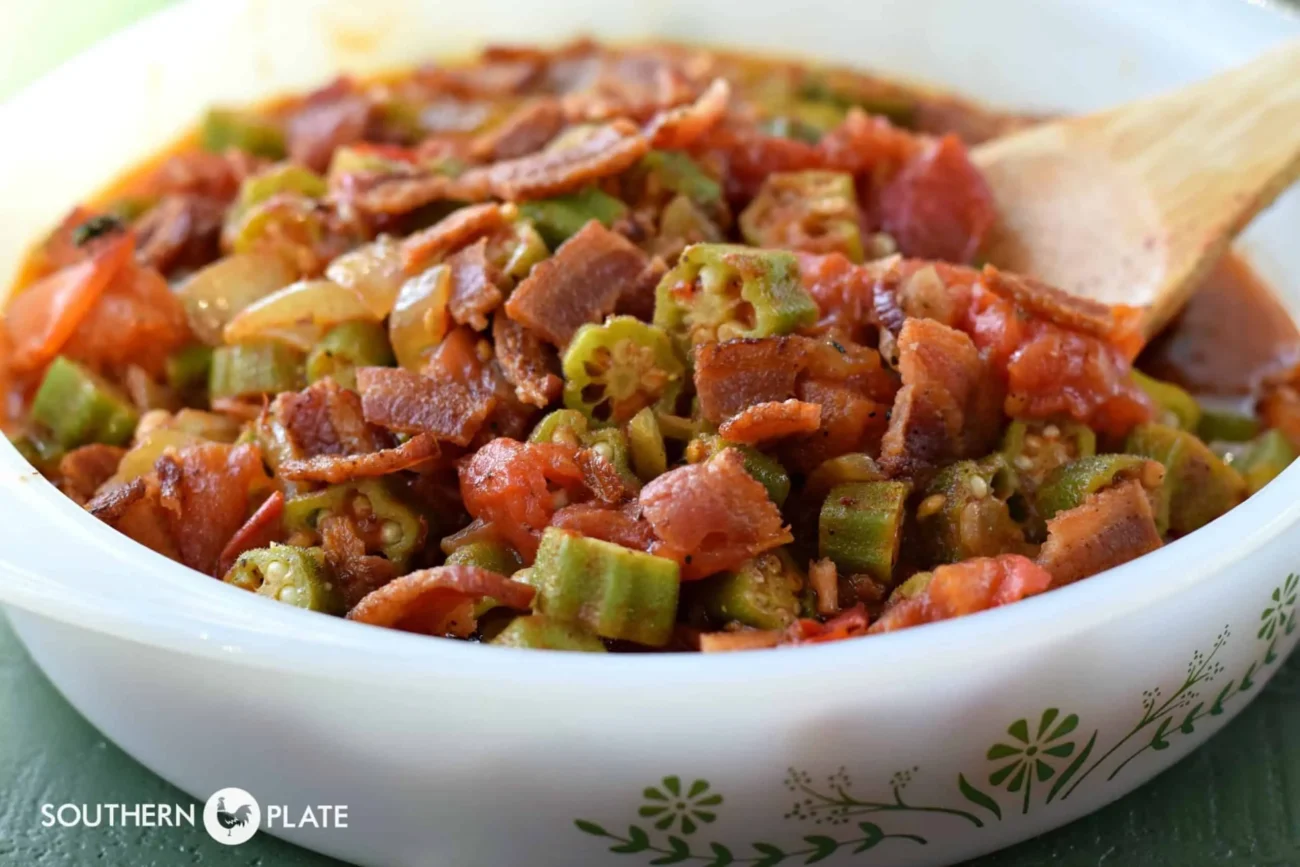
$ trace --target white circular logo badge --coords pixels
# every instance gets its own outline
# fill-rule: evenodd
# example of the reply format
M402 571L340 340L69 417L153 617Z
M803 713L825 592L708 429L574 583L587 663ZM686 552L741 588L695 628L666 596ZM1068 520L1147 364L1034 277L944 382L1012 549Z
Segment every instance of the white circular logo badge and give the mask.
M261 821L261 812L259 804L251 794L241 788L229 787L215 792L206 802L203 813L204 826L210 836L223 845L238 845L246 842L258 831Z

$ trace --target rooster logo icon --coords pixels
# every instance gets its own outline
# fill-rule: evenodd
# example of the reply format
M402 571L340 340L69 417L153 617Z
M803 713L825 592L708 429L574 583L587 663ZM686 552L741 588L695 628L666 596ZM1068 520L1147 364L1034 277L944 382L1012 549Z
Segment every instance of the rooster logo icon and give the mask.
M203 815L205 829L215 841L224 845L239 845L250 839L259 829L261 821L260 806L250 793L238 788L231 787L222 789L212 795L205 804Z

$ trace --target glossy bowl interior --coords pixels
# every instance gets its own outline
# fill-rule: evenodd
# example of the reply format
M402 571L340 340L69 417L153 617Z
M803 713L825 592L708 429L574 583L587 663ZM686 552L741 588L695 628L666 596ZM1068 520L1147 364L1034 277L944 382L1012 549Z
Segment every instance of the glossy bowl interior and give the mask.
M637 863L677 851L668 834L645 827L657 849L617 856L573 819L634 818L638 791L667 775L725 784L729 812L707 830L675 836L703 854L711 841L752 858L751 823L791 854L824 832L781 810L787 767L828 774L846 763L858 779L901 798L893 771L926 770L909 791L981 806L983 821L950 828L932 824L945 810L909 810L900 831L928 839L925 848L881 844L878 863L947 863L1037 833L1105 803L1182 755L1243 704L1250 692L1112 785L1035 803L971 770L1016 719L1075 719L1080 732L1095 728L1088 751L1135 721L1142 684L1176 681L1190 653L1217 658L1237 684L1261 682L1294 641L1286 621L1262 651L1248 641L1275 585L1289 613L1288 575L1299 568L1300 468L1293 467L1250 501L1197 533L1126 566L1039 598L937 626L814 648L717 656L548 654L441 641L356 625L275 604L200 577L98 524L36 475L7 444L0 444L0 596L35 657L81 711L144 763L198 797L232 784L285 803L351 803L358 822L347 832L276 831L296 842L368 864L505 864L528 854L539 864ZM485 41L555 41L585 32L613 39L661 37L770 50L851 63L945 86L1008 107L1085 111L1191 81L1300 33L1300 22L1266 4L1219 0L1154 0L1142 4L1025 0L819 0L794 6L769 0L706 0L594 5L576 0L475 2L254 0L190 0L112 38L0 108L0 129L37 132L0 138L0 277L6 286L26 246L78 199L186 129L208 103L251 100L316 85L341 71L365 73L468 50ZM1300 312L1300 197L1292 192L1250 228L1243 245L1293 315ZM429 756L429 738L453 740L454 755ZM495 834L481 818L489 808L511 832ZM254 748L230 728L262 732ZM214 747L213 758L193 754L195 741ZM1213 645L1225 622L1236 637ZM850 854L838 841L827 864Z

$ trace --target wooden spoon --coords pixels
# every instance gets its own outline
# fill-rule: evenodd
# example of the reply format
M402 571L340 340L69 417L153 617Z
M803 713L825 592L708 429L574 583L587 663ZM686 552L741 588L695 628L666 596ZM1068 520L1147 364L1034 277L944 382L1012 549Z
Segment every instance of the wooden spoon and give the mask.
M1107 303L1144 307L1143 330L1148 337L1155 334L1179 309L1239 231L1300 176L1300 41L1271 51L1251 63L1180 90L1096 114L1046 123L978 147L973 154L995 195L1000 222L988 249L988 259L1001 267L1035 276L1068 292Z

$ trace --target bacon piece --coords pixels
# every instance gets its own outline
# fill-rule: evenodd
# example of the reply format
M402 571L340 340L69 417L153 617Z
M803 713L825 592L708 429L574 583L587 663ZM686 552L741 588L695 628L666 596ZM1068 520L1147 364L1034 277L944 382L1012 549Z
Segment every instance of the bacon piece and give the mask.
M459 465L461 495L467 510L474 518L495 524L499 532L529 561L535 556L542 529L549 524L558 507L566 502L586 495L583 471L577 460L577 450L557 443L523 443L504 437L492 440Z
M859 604L823 623L805 618L796 621L787 632L787 643L798 645L824 643L862 636L868 633L869 618L863 605Z
M896 127L884 116L868 114L857 106L850 110L841 124L828 132L818 143L817 150L826 167L858 175L890 177L925 146L926 138Z
M357 383L362 396L363 413L367 421L397 432L416 434L428 433L436 438L463 446L468 445L495 407L496 397L479 382L468 382L448 379L439 381L399 368L372 368L357 369Z
M755 131L729 129L727 124L715 128L697 143L695 150L720 162L725 168L725 188L729 200L738 206L743 206L755 196L767 176L778 172L789 172L826 167L825 157L816 147L798 140L763 134Z
M340 386L330 378L316 382L303 391L283 393L277 397L271 409L286 431L295 454L303 457L356 455L376 452L389 446L392 442L384 432L368 424L364 416L361 398L355 393Z
M668 271L669 266L661 256L655 255L646 263L646 267L634 283L629 285L620 296L615 308L615 313L622 315L629 315L647 322L653 321L657 286Z
M485 162L516 159L539 151L561 131L565 124L564 114L558 101L553 98L543 97L528 101L517 109L497 126L473 139L469 147L470 155L478 161Z
M563 243L551 257L537 264L515 290L505 305L507 315L558 347L564 347L581 325L602 320L614 310L619 298L636 286L647 265L646 255L625 238L592 219L583 229Z
M218 443L203 443L164 454L154 466L160 483L161 504L166 511L169 531L176 544L181 562L205 574L214 574L221 552L247 519L249 494L255 484L267 482L259 449L251 444L233 445Z
M94 497L99 488L113 476L125 452L123 448L97 443L78 448L63 456L58 465L59 486L65 495L80 505L84 505Z
M467 185L454 178L437 172L409 169L403 171L381 172L361 172L344 175L333 192L340 203L369 215L392 216L407 214L433 202L454 200L477 201L487 197L487 189L481 185L475 186Z
M822 408L819 404L791 399L779 402L771 401L752 405L722 423L717 431L727 441L748 444L753 444L815 431L821 426Z
M351 608L370 593L386 585L396 577L396 566L383 556L366 554L366 543L354 519L347 515L328 515L320 521L321 544L346 608Z
M522 402L543 409L560 397L564 383L554 371L558 365L555 351L533 332L506 316L498 315L493 318L492 336L497 360L505 378L515 389L516 397Z
M751 338L698 345L694 352L694 380L703 416L715 424L740 413L757 403L784 401L794 397L796 380L805 366L815 341L797 335L766 338Z
M167 195L132 225L138 240L137 261L166 275L174 269L197 269L215 260L220 254L220 239L227 203L218 199L190 194Z
M159 198L174 194L188 194L211 198L226 202L233 200L243 180L266 166L268 161L237 149L231 149L221 154L195 149L169 156L144 182L139 194L146 198Z
M510 216L499 204L485 203L458 209L432 226L409 236L402 241L403 266L408 274L415 274L431 263L479 238L506 226Z
M270 496L231 538L220 554L215 575L221 577L227 574L241 555L250 550L268 547L273 543L282 540L284 532L282 522L285 499L283 492L275 491Z
M356 92L349 80L342 78L308 96L303 106L293 113L287 122L286 137L289 154L292 159L318 172L323 172L328 166L334 151L339 147L359 141L364 137L373 109L371 101L364 95Z
M502 277L500 271L488 260L486 252L487 238L482 238L452 255L447 261L451 274L451 292L448 303L448 308L453 320L459 324L468 325L479 331L485 330L488 326L488 316L504 302L504 296L497 284Z
M551 525L572 531L588 537L610 542L630 549L650 551L657 539L649 524L641 520L639 503L629 503L620 508L614 508L598 503L577 503L558 509L551 520Z
M281 478L292 481L315 481L338 484L360 478L378 477L414 468L440 455L440 450L435 439L426 433L419 434L397 447L368 453L344 455L323 454L304 460L291 460L283 463L277 472Z
M683 580L695 580L738 565L753 556L792 541L790 530L783 526L780 512L761 484L746 472L740 455L735 449L724 449L707 462L680 467L663 474L646 485L641 492L640 501L644 516L661 542L654 552L681 562Z
M115 525L132 505L146 497L147 493L147 481L141 477L122 484L113 486L98 492L84 507L92 516L111 525Z
M994 402L995 380L990 376L969 336L932 320L908 318L898 338L900 372L903 386L896 395L889 426L882 442L881 464L891 476L916 475L953 459L983 453L997 436L999 425Z
M913 157L881 192L879 205L883 229L893 237L904 255L962 263L973 260L995 219L992 193L958 137L949 134Z
M874 399L866 395L860 387L808 378L799 383L796 392L799 401L818 408L821 423L815 432L792 439L782 445L781 455L783 464L799 472L808 473L828 459L852 452L877 453L888 424L891 410L888 398Z
M1051 587L1059 587L1127 562L1161 547L1162 541L1157 528L1149 494L1139 480L1134 479L1092 494L1076 508L1058 514L1047 522L1048 536L1039 554L1038 563L1052 575Z
M646 126L645 133L655 149L681 150L689 148L712 129L725 117L732 90L726 80L720 78L714 80L699 98L690 104L661 111L654 116Z
M925 589L916 595L888 607L867 632L875 634L967 615L1014 602L1049 589L1052 576L1040 566L1020 555L1005 554L995 557L980 557L937 567Z
M650 144L633 123L624 119L618 119L594 128L582 141L565 148L554 148L517 159L498 162L482 169L474 169L466 173L466 179L482 177L494 196L510 201L519 201L550 197L573 191L591 182L620 173L631 167L649 151Z
M1109 306L1085 297L1072 295L1034 279L999 270L986 264L979 276L982 285L990 291L1009 300L1022 310L1067 329L1104 339L1119 348L1128 360L1134 358L1145 342L1140 329L1141 309L1123 305Z
M584 484L600 503L610 506L617 506L637 493L636 489L631 488L610 460L592 448L583 448L578 451L576 459L583 473Z
M168 513L162 508L160 489L157 477L152 474L100 492L86 507L92 515L137 542L173 560L180 560L180 554L169 528Z
M370 593L348 612L347 618L356 622L430 635L454 634L458 637L467 637L474 629L474 617L463 609L489 596L508 608L528 610L536 591L533 587L478 567L458 565L433 568L409 573Z

